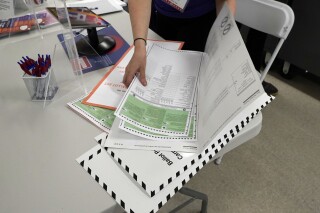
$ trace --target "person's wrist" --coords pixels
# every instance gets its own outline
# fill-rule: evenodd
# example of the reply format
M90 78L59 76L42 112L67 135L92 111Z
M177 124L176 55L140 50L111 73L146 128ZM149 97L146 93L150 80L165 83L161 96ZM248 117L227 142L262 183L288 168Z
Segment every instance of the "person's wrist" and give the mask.
M147 40L145 38L141 37L138 37L134 39L133 44L135 47L137 42L138 45L138 43L141 44L143 43L146 47L147 44Z
M136 42L135 49L134 48L134 53L139 55L141 56L145 56L146 54L146 47L144 43L142 43L143 41L141 42Z

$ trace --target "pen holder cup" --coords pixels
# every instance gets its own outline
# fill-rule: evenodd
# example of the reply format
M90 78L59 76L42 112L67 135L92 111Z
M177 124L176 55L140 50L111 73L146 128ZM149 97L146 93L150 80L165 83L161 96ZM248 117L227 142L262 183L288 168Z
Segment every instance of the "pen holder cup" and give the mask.
M31 76L25 73L22 77L29 93L32 101L44 101L48 100L49 101L53 99L58 89L58 87L54 74L50 69L46 74L40 77Z

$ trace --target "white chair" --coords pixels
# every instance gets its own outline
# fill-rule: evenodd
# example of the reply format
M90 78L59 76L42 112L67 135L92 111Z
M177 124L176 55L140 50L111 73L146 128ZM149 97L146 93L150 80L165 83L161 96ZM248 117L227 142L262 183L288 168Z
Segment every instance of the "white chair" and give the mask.
M292 9L287 5L283 3L273 0L237 0L237 8L235 17L236 21L242 24L254 29L279 38L279 41L266 66L264 70L262 71L260 79L263 81L272 64L280 49L290 32L293 26L294 20L294 14ZM223 155L259 134L262 124L262 116L260 112L253 120L240 131L238 135L234 138L216 155L214 160L216 164L220 164Z
M273 53L261 75L260 79L263 81L281 47L291 30L294 22L294 14L292 10L288 5L272 0L237 0L237 10L235 19L240 23L254 29L279 38L279 41ZM221 150L217 153L213 159L216 164L220 164L222 157L228 152L253 138L259 134L262 126L262 114L260 113L252 120ZM207 208L208 198L205 194L183 187L179 192L191 197L191 198L171 211L169 212L172 213L177 212L196 199L202 200L201 213L207 213Z

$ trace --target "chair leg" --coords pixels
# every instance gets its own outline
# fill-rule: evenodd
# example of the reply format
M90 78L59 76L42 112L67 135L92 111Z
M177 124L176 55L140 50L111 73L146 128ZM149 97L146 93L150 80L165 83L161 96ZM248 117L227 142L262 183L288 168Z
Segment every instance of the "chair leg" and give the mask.
M170 212L170 213L174 213L180 210L191 203L192 202L196 199L202 200L201 211L201 213L207 213L208 197L206 194L200 192L184 187L182 187L179 192L182 194L186 195L192 198L188 200L177 207L171 211Z
M216 165L220 165L222 160L222 158L223 156L220 157L214 160L214 162Z

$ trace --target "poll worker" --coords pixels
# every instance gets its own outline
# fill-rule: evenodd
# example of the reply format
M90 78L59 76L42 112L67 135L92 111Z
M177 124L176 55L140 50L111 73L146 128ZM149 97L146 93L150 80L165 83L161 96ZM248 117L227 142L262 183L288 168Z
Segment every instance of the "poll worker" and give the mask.
M146 86L145 71L146 56L145 49L145 40L147 37L147 26L148 26L165 39L170 40L185 41L184 49L204 51L205 44L210 29L215 19L216 15L220 10L225 1L233 13L235 15L236 5L236 0L190 0L182 12L172 7L163 0L133 0L129 1L129 6L132 28L134 37L135 52L127 68L122 82L128 87L132 80L135 74L139 74L139 78L142 84ZM247 47L254 64L257 71L259 71L263 61L264 60L263 49L266 38L266 34L250 28L247 39ZM277 95L278 89L270 83L263 81L262 84L267 94ZM151 14L151 22L149 25L150 19L150 12Z
M236 0L192 0L186 1L186 5L181 6L184 10L177 9L170 5L170 0L154 0L154 6L157 11L157 19L156 21L157 33L165 39L168 40L184 41L185 43L183 49L189 50L204 51L205 45L209 32L218 13L226 2L233 14L235 14L236 8ZM128 5L134 42L135 49L132 57L126 68L125 74L123 78L123 82L127 88L132 81L135 75L137 74L142 85L146 86L147 84L145 72L146 64L146 41L150 20L152 4L152 0L129 0Z

